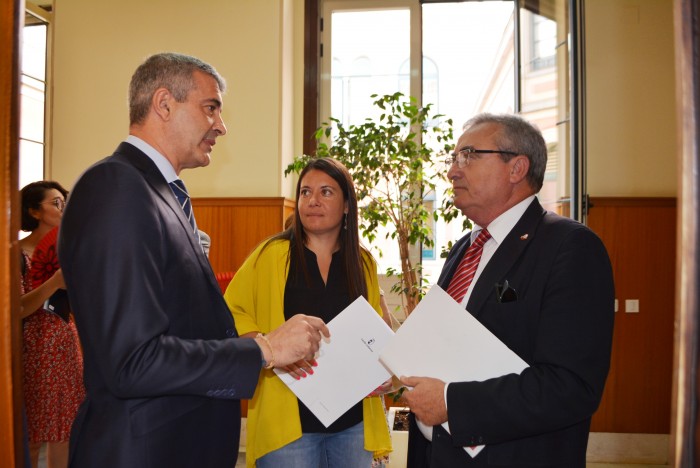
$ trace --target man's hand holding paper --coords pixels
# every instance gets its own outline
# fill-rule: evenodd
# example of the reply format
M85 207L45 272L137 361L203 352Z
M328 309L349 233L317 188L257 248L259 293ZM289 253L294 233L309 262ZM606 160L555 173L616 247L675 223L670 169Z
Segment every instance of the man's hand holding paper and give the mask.
M404 392L402 396L406 401L411 410L421 422L428 426L433 426L447 422L447 409L444 397L446 383L439 379L427 377L402 377L401 382L412 389Z
M323 340L315 358L319 365L313 368L313 375L309 375L305 378L297 378L304 371L302 366L294 365L292 374L280 369L274 369L278 376L311 411L327 427L350 408L369 394L385 384L392 375L379 363L378 355L394 333L364 298L360 297L327 324L332 338Z
M327 339L331 336L329 330L320 318L301 314L297 314L279 327L268 334L265 338L255 337L261 349L265 360L274 367L283 367L302 360L311 361L318 350L323 339Z
M449 433L448 416L444 393L446 382L479 381L511 373L519 373L528 365L437 285L433 286L381 353L380 361L396 375L401 376L402 383L414 389L404 392L404 397L420 422L427 426L426 431L435 425L442 424ZM475 456L483 446L477 449L467 449L471 456Z

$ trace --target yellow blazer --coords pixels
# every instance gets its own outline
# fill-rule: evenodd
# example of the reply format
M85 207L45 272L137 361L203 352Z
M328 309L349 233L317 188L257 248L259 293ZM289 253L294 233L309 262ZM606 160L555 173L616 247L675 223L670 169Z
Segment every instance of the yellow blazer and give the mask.
M257 247L238 270L224 294L225 299L233 315L239 335L257 331L267 333L284 324L284 294L288 270L288 257L289 242L285 240L271 242L263 251L264 242ZM254 467L257 459L301 437L302 433L297 401L296 397L272 370L261 370L256 391L248 406L246 452L246 467ZM376 456L387 455L392 449L388 426L381 397L372 397L363 399L363 412L365 449L374 452ZM369 264L375 268L365 269L369 303L381 316L379 285L374 261L368 256Z

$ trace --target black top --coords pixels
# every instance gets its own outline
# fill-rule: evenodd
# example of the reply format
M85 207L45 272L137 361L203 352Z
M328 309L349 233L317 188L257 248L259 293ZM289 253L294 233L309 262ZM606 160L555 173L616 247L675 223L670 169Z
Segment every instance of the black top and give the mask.
M298 265L293 256L290 258L289 273L286 284L284 302L284 314L286 320L299 313L319 317L327 323L335 317L355 300L349 297L346 274L343 258L339 250L333 254L326 285L324 283L317 262L316 255L310 250L305 247L304 251L307 267L308 279L304 273L302 265ZM354 426L363 420L362 400L357 403L327 428L322 424L302 402L298 400L302 430L303 433L335 433Z

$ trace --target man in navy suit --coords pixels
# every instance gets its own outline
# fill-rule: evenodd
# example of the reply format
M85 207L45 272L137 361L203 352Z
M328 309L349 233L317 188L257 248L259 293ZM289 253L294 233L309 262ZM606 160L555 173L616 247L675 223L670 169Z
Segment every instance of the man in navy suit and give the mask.
M542 186L547 159L545 142L540 132L524 119L511 115L481 114L468 121L448 162L448 177L453 183L455 205L475 223L472 231L459 240L451 250L437 284L450 293L461 275L455 273L466 251L484 229L488 231L471 283L455 299L530 366L519 375L511 374L483 381L447 382L422 376L402 377L402 382L413 389L403 393L413 413L409 438L409 467L584 467L591 418L600 403L609 367L614 317L614 285L609 257L600 239L584 225L544 210L535 196ZM463 360L489 359L476 353ZM449 432L441 426L447 421Z
M224 81L213 67L193 57L165 52L148 58L133 74L129 92L130 122L129 135L113 155L93 165L77 180L64 214L60 232L59 256L83 348L87 397L73 425L70 448L70 467L234 467L237 458L240 424L240 399L252 397L261 367L283 366L314 355L327 328L317 317L296 317L266 336L245 339L237 337L234 323L202 247L195 222L187 218L189 200L181 205L169 183L177 179L183 169L208 165L215 140L227 132L221 116Z

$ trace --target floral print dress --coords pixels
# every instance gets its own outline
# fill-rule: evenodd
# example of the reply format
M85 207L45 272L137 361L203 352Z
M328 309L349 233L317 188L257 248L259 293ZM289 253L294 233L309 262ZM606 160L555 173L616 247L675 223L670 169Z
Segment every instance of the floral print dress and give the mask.
M33 443L50 442L66 442L69 438L70 430L78 409L85 396L83 380L83 361L77 331L73 320L66 322L55 314L40 309L23 320L24 395L27 417L29 441ZM33 281L30 277L31 260L26 252L22 252L24 264L22 279L22 295L32 290Z

